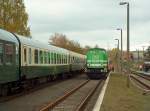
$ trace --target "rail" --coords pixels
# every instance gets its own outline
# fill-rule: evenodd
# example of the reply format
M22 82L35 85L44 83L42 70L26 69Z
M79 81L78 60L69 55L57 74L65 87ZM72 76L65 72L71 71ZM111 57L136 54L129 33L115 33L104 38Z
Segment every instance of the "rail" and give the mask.
M48 111L52 109L57 105L67 98L69 96L75 92L79 89L90 81L91 80L87 80L85 81L76 87L74 88L70 91L69 91L66 93L61 97L55 100L54 102L50 103L42 108L40 111Z
M85 99L82 100L82 101L76 109L75 111L83 111L83 110L85 107L87 103L96 90L98 87L102 82L103 81L99 81L95 88L92 89L85 98Z

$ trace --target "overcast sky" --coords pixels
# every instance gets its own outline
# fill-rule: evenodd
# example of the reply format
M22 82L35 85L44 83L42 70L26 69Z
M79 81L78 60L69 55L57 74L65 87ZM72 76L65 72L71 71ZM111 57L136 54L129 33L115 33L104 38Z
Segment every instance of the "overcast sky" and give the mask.
M116 47L117 41L113 40L116 38L120 38L120 31L117 31L116 28L123 28L123 42L124 50L126 50L126 5L122 6L119 5L119 2L124 0L24 0L26 8L26 10L29 15L29 25L31 29L31 33L34 38L43 42L47 42L50 36L56 32L65 34L69 39L77 41L83 46L87 45L94 46L98 44L99 47L106 48L111 48ZM150 0L125 0L130 2L130 41L131 50L136 50L137 48L141 48L146 45L150 44L150 5Z

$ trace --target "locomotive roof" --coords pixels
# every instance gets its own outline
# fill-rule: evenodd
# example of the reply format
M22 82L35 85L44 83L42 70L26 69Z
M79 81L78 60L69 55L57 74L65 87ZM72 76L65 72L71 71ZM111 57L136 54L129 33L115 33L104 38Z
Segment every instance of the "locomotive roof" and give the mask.
M18 41L15 36L11 33L2 29L0 29L0 39L3 40L11 42L18 44L19 44Z
M47 50L51 50L55 52L66 53L64 54L69 54L69 51L65 49L61 48L51 45L47 44L49 43L45 44L39 41L32 38L26 37L16 34L19 39L20 40L22 44L31 46L37 48L39 48Z
M104 48L91 48L90 50L89 48L89 52L91 50L98 50L96 49L106 51Z

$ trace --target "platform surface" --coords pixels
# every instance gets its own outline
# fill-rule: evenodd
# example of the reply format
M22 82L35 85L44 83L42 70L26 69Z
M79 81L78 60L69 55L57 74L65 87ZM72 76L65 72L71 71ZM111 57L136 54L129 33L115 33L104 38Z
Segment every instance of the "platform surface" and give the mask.
M130 88L127 87L127 77L123 75L115 73L112 73L110 76L110 78L103 101L101 106L101 110L99 111L150 111L150 93L146 95L143 95L143 91L140 90L135 87L130 83Z

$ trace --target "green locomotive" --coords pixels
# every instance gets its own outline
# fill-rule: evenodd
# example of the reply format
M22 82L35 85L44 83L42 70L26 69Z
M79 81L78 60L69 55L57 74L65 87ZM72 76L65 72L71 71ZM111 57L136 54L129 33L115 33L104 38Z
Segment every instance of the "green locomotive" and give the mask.
M86 55L86 72L89 78L93 79L97 79L101 78L101 77L106 75L108 72L108 58L106 50L101 48L93 48L89 50Z

